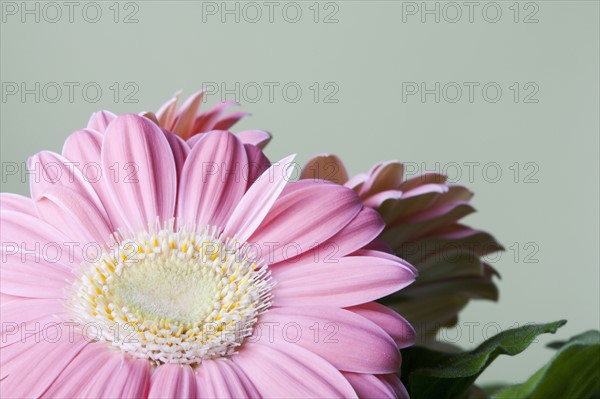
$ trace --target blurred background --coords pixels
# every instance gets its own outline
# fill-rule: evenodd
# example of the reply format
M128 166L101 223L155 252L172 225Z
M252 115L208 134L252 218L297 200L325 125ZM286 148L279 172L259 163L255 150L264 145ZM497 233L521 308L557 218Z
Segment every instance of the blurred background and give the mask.
M68 133L84 126L93 111L106 109L119 113L155 110L181 88L185 96L205 88L205 108L223 100L239 100L242 110L252 113L232 130L263 129L275 135L266 152L273 161L295 152L301 164L317 153L337 153L355 174L382 160L404 160L408 176L432 169L446 173L452 182L468 185L476 194L472 202L479 211L464 221L472 226L490 231L507 248L503 254L487 259L501 274L499 303L474 302L461 314L458 327L441 331L441 339L469 348L502 330L528 323L569 319L556 336L546 336L517 358L500 358L480 377L479 382L521 382L552 356L546 342L567 338L588 329L600 329L599 302L599 3L595 1L478 2L342 1L203 2L202 1L77 2L1 1L1 131L2 191L28 194L28 185L21 172L26 157L45 148L59 152Z

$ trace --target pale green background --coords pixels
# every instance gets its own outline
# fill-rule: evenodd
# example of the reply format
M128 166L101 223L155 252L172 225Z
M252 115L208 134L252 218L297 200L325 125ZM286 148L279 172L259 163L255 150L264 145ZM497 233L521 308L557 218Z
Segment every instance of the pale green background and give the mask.
M461 322L480 321L471 343L465 326L460 343L469 348L482 340L484 324L496 322L503 328L530 322L570 319L556 337L546 337L520 357L499 359L480 380L485 381L522 381L552 355L544 343L599 326L598 176L599 164L599 9L597 1L537 1L539 24L513 23L512 2L499 2L504 13L499 23L486 23L478 7L473 24L464 17L459 23L421 23L418 16L402 21L402 3L387 1L338 1L337 24L313 23L310 2L299 2L304 14L299 24L287 23L278 12L272 24L264 19L257 23L222 23L214 16L202 23L202 4L193 2L139 1L138 24L112 23L111 2L102 3L103 17L98 24L87 23L76 13L75 22L37 23L9 16L1 28L1 82L98 82L105 91L98 103L85 102L79 94L71 104L65 96L57 103L35 102L30 95L24 103L14 96L1 103L1 154L3 162L20 162L41 149L60 150L65 136L85 124L92 111L106 109L121 113L155 109L178 88L188 95L204 82L281 82L299 82L304 94L298 103L285 102L279 90L272 104L266 96L252 105L242 99L244 109L254 114L236 128L258 128L271 131L275 137L266 152L275 160L295 151L302 163L315 153L335 152L345 159L352 174L366 169L379 160L395 159L426 164L426 168L436 168L435 162L496 162L502 166L503 179L496 183L486 182L479 167L470 183L464 167L461 181L477 192L473 202L480 212L468 218L470 224L491 231L508 247L518 242L522 249L518 260L510 250L495 265L502 275L500 303L475 303L462 314ZM486 103L479 94L472 104L464 99L458 103L402 101L402 82L499 82L504 94L498 103ZM138 104L115 103L108 88L114 82L135 82L139 87ZM315 103L308 87L314 82L334 82L339 86L338 103ZM539 86L538 103L514 103L509 86L514 82L535 82ZM536 162L538 183L524 183L524 170L516 184L510 164ZM538 263L524 263L523 245L531 241L539 245ZM27 185L12 177L1 190L27 194ZM214 95L206 106L218 101Z

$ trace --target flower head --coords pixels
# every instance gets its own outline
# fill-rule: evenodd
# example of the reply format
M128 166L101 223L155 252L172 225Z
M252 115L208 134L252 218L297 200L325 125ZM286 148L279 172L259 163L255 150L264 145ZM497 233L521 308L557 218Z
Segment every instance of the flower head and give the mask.
M489 233L459 223L460 219L475 211L469 202L473 195L465 186L448 184L446 176L435 172L431 172L405 179L403 163L393 161L377 163L369 171L350 178L341 160L333 155L322 155L311 159L303 169L302 177L306 179L325 179L353 189L366 205L378 211L387 225L379 238L382 245L398 256L410 262L419 270L419 277L411 287L388 296L382 302L404 315L417 329L421 343L426 343L441 327L455 325L459 311L472 299L496 300L499 294L492 278L497 272L481 258L503 248Z
M226 131L210 131L194 141L185 141L145 116L127 115L108 119L104 130L94 124L108 114L97 114L89 128L72 133L65 143L62 155L44 151L29 159L30 170L41 174L41 179L31 178L31 198L2 193L2 348L0 384L3 394L13 397L357 397L386 397L407 396L397 374L400 364L399 348L412 344L415 332L402 317L374 301L404 288L414 280L416 270L408 263L387 253L365 247L384 229L382 219L349 188L327 182L307 181L290 182L293 156L272 165L259 149Z

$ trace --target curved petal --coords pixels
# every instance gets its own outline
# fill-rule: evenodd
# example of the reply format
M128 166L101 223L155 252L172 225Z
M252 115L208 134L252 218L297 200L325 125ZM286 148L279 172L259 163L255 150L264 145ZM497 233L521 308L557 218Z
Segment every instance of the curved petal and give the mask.
M87 198L81 195L77 192L66 188L57 187L47 191L37 199L36 206L41 217L71 238L71 241L76 241L83 245L90 243L104 244L109 242L109 238L112 232L111 227L104 214Z
M370 208L364 207L353 220L335 235L313 249L304 253L297 257L275 264L271 264L270 267L287 263L293 263L304 262L309 260L318 261L322 259L325 261L330 262L345 256L363 247L373 241L383 230L385 226L378 213Z
M156 116L159 122L159 126L160 126L172 132L177 113L177 104L179 100L179 96L181 95L181 91L177 91L171 99L162 105L156 113Z
M272 308L260 316L259 323L272 327L268 330L263 331L259 342L267 343L273 340L294 343L318 355L340 370L347 371L376 374L397 372L400 368L400 356L397 346L390 336L380 327L359 315L347 310L326 306L299 306L295 307Z
M222 131L207 133L201 143L195 146L190 153L183 168L178 197L178 217L185 223L200 226L223 226L246 191L246 181L242 176L243 170L248 164L245 148L241 142L231 133Z
M269 143L272 138L271 134L267 132L259 130L245 130L247 131L242 131L236 134L236 135L242 142L246 144L250 144L262 149Z
M0 319L1 323L0 336L0 347L3 348L19 341L37 328L42 329L55 328L55 323L59 322L58 315L65 315L65 308L63 299L36 299L22 298L3 303L0 307Z
M369 178L369 175L365 173L361 173L350 178L348 180L344 185L345 186L352 189L358 193Z
M206 134L194 134L190 139L186 140L186 142L191 149L192 149L205 138Z
M376 165L369 178L364 184L360 191L361 198L365 198L379 192L391 190L396 190L402 181L404 170L404 165L396 161L389 161Z
M213 128L215 130L228 130L240 120L246 116L250 114L242 111L235 111L237 112L232 112L228 114L222 118L217 122Z
M282 265L271 269L273 279L277 283L272 291L274 298L273 302L275 306L290 306L319 305L326 303L331 306L348 307L372 301L397 291L413 282L415 278L414 272L399 261L369 256L348 256L330 263L324 261Z
M2 258L1 267L0 292L10 295L39 298L62 298L64 289L70 276L71 265L79 263L82 259L81 254L74 246L76 244L59 231L42 220L32 216L18 212L2 211L0 215L0 229L2 240L0 252Z
M367 256L381 258L400 263L403 267L411 271L415 276L418 275L418 269L404 259L397 256L387 251L387 248L377 248L383 245L379 243L379 238L372 243L367 246L368 248L359 249L359 250L352 253L351 256Z
M395 191L402 194L399 199L392 196L385 198L379 206L378 210L382 215L387 225L393 225L399 221L403 220L411 215L416 214L428 208L442 195L448 190L446 186L437 184L426 184L418 187L410 191L406 192ZM366 200L376 206L377 196L373 196Z
M115 114L109 111L103 110L105 111L101 111L93 113L87 125L87 128L94 130L100 133L103 133L112 121L118 117Z
M244 144L244 148L246 149L246 153L248 160L248 166L247 171L244 175L247 181L247 188L248 190L264 172L271 166L271 162L269 160L259 148L253 145L249 144Z
M91 185L97 194L110 220L114 230L119 227L120 217L118 206L113 202L107 187L106 181L103 177L103 172L101 164L101 155L103 135L95 131L88 129L84 129L76 131L68 136L64 144L62 153L65 158L74 163L81 172L84 177Z
M381 211L380 207L387 203L391 203L396 204L402 197L402 192L395 190L388 190L384 191L378 192L364 199L364 202L366 206L377 209Z
M50 190L57 187L63 187L77 192L82 196L89 199L104 216L105 219L108 219L101 201L93 187L74 162L73 162L58 154L47 151L43 151L36 154L28 160L28 167L32 175L30 181L31 197L35 200Z
M381 304L374 302L371 302L348 308L347 309L371 321L379 326L393 338L399 349L405 348L414 344L416 339L416 335L415 331L408 321L392 310Z
M287 259L323 243L341 230L355 218L362 208L362 203L357 195L353 191L341 186L329 183L320 182L312 183L305 187L283 195L277 200L264 220L248 241L261 245L262 258L271 264Z
M296 155L292 155L274 164L260 176L254 184L247 191L237 205L226 225L223 234L230 237L236 237L241 242L245 242L255 231L267 215L280 195L290 178L290 166L295 156Z
M69 279L72 277L64 268L40 258L36 261L31 259L23 261L22 259L26 257L32 257L32 255L21 252L10 252L12 256L2 263L1 269L2 279L0 282L0 292L9 295L32 298L64 298L64 291L68 284ZM6 256L4 249L1 256Z
M230 360L204 360L201 365L197 370L197 383L198 397L207 398L258 398L261 396L252 382L244 373L237 364Z
M138 398L145 397L148 387L149 368L144 360L132 360L126 355L112 351L103 342L86 345L61 373L44 394L43 398Z
M207 111L197 116L192 129L193 134L212 131L210 130L215 130L215 126L219 121L224 110L234 105L240 105L236 102L232 101L225 101L217 104Z
M178 178L181 177L182 172L185 161L190 151L190 146L182 139L178 136L169 132L168 130L162 129L169 144L171 148L173 155Z
M83 259L82 254L76 250L69 250L69 246L76 247L77 243L71 242L68 236L64 234L53 226L37 217L17 212L1 210L0 213L0 225L2 249L4 256L10 255L8 246L17 246L20 251L29 254L28 257L24 255L24 259L34 259L43 258L67 270L74 264L79 264ZM55 248L55 251L51 251L51 247Z
M82 336L64 331L57 341L54 335L48 339L44 338L41 333L29 335L25 342L20 341L2 349L2 356L0 360L0 387L3 397L23 398L40 397L84 347L86 343Z
M184 139L186 139L196 132L192 130L204 93L202 90L191 95L182 105L177 115L173 129L173 132Z
M355 398L355 393L348 382L339 371L326 361L313 353L294 344L276 343L266 345L249 343L245 345L232 359L253 382L261 397L268 398L330 398L334 397Z
M335 155L325 154L317 155L307 162L302 171L301 179L326 180L342 185L346 183L349 179L347 171L340 158Z
M37 213L32 199L27 197L16 194L10 193L0 193L0 210L19 212L22 213L37 217Z
M398 187L400 191L406 192L411 190L419 186L427 184L436 184L443 185L447 180L447 176L439 173L430 171L427 171L423 173L410 178L401 183L399 187Z
M186 160L189 154L191 149L187 142L182 139L178 136L172 133L165 129L162 129L164 134L168 141L172 151L175 163L176 172L177 176L177 185L179 191L179 187L183 169ZM178 211L176 207L174 214L176 215ZM176 198L176 206L178 202L178 198Z
M168 220L174 216L177 181L175 161L169 144L162 131L153 123L146 118L130 114L119 117L112 122L107 130L104 138L101 157L104 176L109 192L114 203L118 205L122 219L131 231L136 231L156 222L157 218L161 222ZM120 170L118 174L110 173L116 169Z
M192 399L196 399L196 383L194 371L189 365L169 364L163 364L158 367L151 376L150 390L147 398L167 399L171 398Z
M408 393L400 380L395 374L381 375L362 374L343 372L344 375L353 387L360 398L371 399L383 399L387 398L394 399L408 399L409 397Z

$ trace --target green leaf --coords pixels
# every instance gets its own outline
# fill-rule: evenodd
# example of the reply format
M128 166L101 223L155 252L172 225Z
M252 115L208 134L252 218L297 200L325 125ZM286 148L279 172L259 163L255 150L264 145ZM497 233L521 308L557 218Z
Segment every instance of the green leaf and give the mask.
M551 349L559 349L564 346L567 342L568 341L555 341L548 343L546 346Z
M555 397L560 398L589 398L600 389L600 331L589 331L572 338L561 346L550 362L539 370L525 382L502 390L494 395L494 399L532 398L531 399Z
M452 399L461 398L477 378L496 357L502 354L513 356L525 350L540 334L557 332L555 331L567 322L563 320L551 323L526 325L522 327L505 331L487 340L474 350L463 353L454 354L438 352L422 347L412 347L402 351L403 360L401 376L409 391L411 398L416 399L434 398L439 399Z

